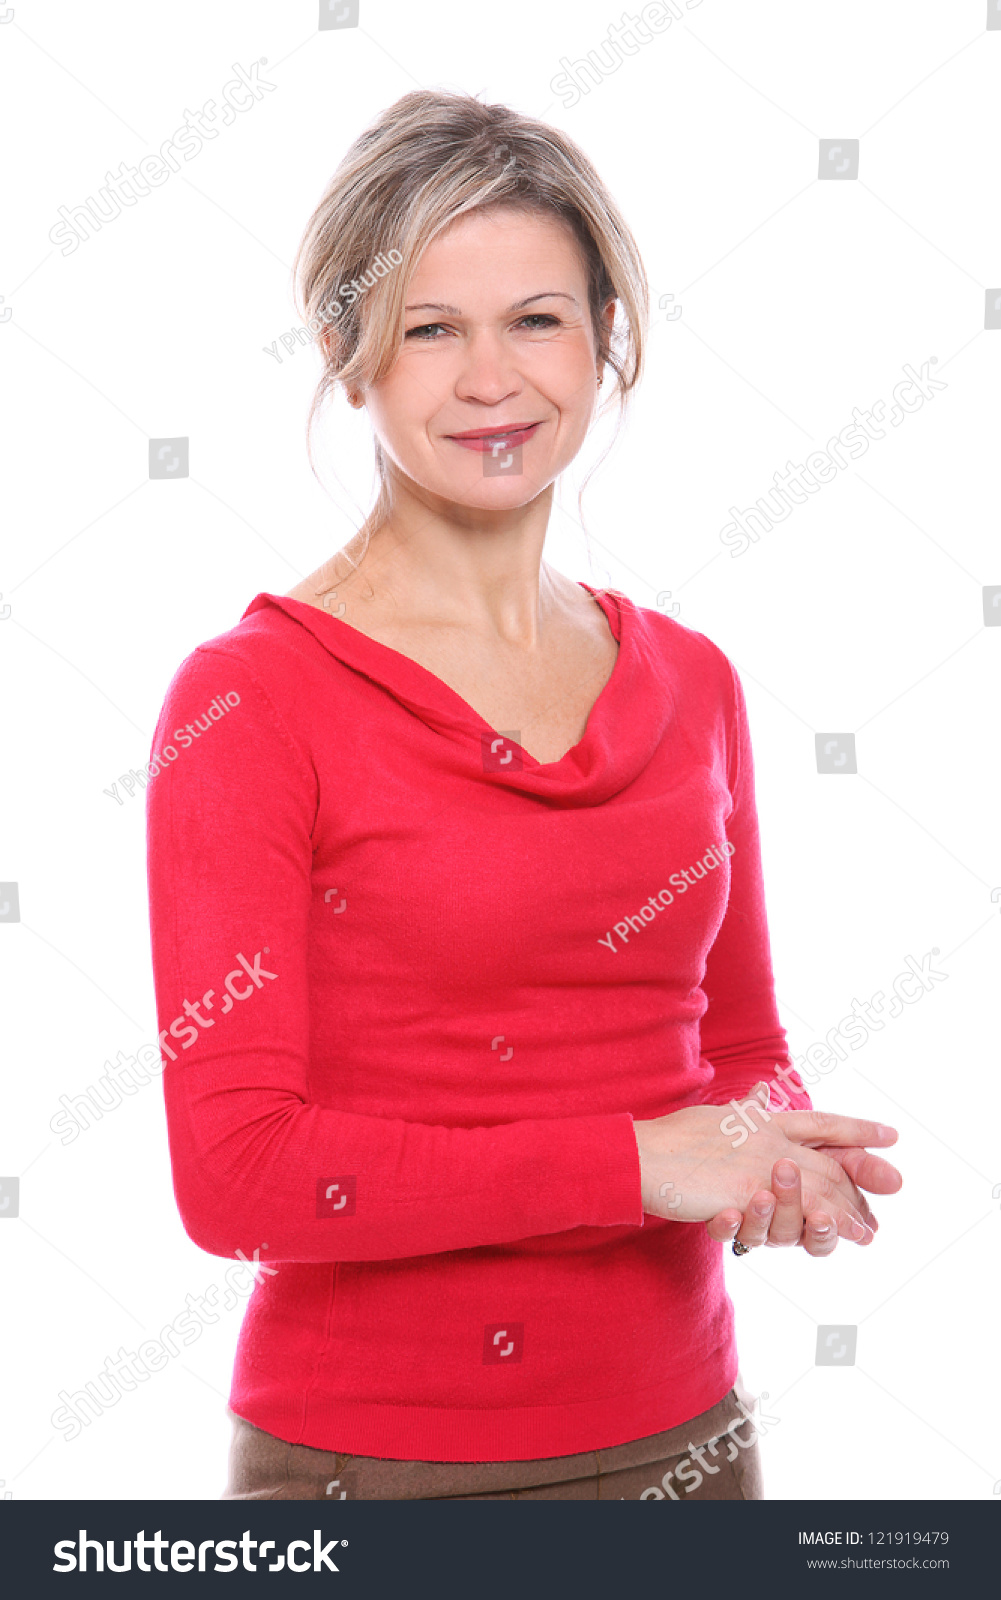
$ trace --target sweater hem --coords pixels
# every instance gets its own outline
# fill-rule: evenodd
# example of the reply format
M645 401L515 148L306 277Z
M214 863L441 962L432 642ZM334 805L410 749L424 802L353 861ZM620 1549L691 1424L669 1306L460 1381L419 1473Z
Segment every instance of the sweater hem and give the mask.
M501 1409L422 1407L365 1402L312 1393L306 1407L304 1394L284 1391L279 1380L244 1389L232 1388L229 1409L256 1427L288 1443L331 1452L388 1459L445 1462L537 1460L610 1448L674 1428L712 1408L733 1388L738 1372L737 1352L731 1344L721 1369L717 1362L680 1388L675 1380L599 1400Z

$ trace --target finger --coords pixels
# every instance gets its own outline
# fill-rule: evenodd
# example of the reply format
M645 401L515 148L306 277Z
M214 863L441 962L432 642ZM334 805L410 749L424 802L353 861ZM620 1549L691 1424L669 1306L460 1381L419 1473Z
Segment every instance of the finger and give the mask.
M838 1225L840 1235L860 1243L870 1243L874 1235L874 1217L864 1198L838 1162L822 1151L799 1145L798 1152L801 1165L806 1212L818 1208L828 1210Z
M811 1211L806 1217L802 1242L803 1247L810 1256L819 1257L830 1255L836 1248L838 1241L838 1230L829 1215L819 1211Z
M878 1230L878 1222L864 1195L852 1185L851 1192L853 1204L865 1227L873 1234ZM834 1165L841 1166L836 1160ZM866 1238L865 1243L871 1242Z
M861 1245L868 1245L873 1241L875 1230L863 1211L852 1201L845 1201L837 1185L831 1184L813 1174L804 1174L803 1207L805 1216L816 1210L823 1210L830 1214L837 1227L839 1236ZM866 1202L859 1196L860 1205L864 1206Z
M776 1197L776 1204L768 1236L769 1244L777 1246L791 1246L799 1243L803 1230L802 1184L800 1171L796 1163L787 1158L782 1158L774 1164L772 1171L772 1190Z
M743 1221L743 1214L736 1209L722 1211L706 1222L706 1229L712 1239L725 1243L733 1240Z
M863 1188L872 1193L885 1194L896 1193L902 1186L902 1175L893 1165L878 1156L858 1147L823 1147L818 1147L839 1163L858 1188Z
M768 1190L759 1190L753 1195L743 1218L737 1238L749 1247L762 1246L768 1239L770 1225L776 1206L776 1196Z
M829 1147L822 1152L836 1162L842 1169L854 1184L861 1163L851 1159L854 1155L869 1159L866 1151L844 1150ZM863 1220L873 1233L878 1230L878 1221L866 1199L856 1186L854 1195L856 1206ZM891 1171L889 1164L883 1163Z
M843 1208L836 1202L827 1197L813 1195L808 1191L805 1196L804 1203L808 1213L819 1205L826 1207L832 1216L840 1237L865 1247L872 1243L874 1238L874 1228L852 1208Z
M826 1112L789 1111L771 1113L788 1139L802 1145L831 1145L853 1147L882 1147L894 1144L898 1137L897 1130L888 1125Z

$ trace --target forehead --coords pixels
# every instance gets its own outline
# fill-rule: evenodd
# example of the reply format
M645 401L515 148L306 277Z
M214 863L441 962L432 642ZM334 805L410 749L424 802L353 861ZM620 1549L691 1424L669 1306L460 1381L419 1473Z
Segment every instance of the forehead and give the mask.
M565 219L551 213L527 212L504 207L477 210L460 216L428 245L415 269L407 292L407 304L430 296L441 301L447 288L458 310L464 300L481 300L502 293L512 300L549 290L578 292L585 279L585 266L577 239Z

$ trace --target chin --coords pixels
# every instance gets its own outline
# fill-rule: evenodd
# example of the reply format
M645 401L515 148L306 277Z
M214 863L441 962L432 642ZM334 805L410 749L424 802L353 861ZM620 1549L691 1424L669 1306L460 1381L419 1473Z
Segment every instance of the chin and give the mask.
M541 492L540 486L526 482L523 477L516 482L512 480L488 485L476 491L458 492L454 490L445 496L454 504L472 508L485 510L489 509L508 510L531 504Z
M457 482L454 478L431 479L427 478L413 480L423 492L441 501L460 506L479 509L509 509L529 504L538 497L551 478L539 479L534 474L522 473L517 475L476 478L472 481Z

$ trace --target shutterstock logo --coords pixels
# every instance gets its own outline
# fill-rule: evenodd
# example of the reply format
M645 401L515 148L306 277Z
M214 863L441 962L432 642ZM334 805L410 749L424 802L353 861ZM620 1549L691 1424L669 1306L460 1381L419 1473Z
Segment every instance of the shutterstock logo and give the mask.
M496 732L484 732L481 737L483 767L485 771L502 772L523 770L523 763L520 744L520 732L509 730Z
M857 1335L857 1325L818 1325L815 1365L821 1366L853 1366L855 1362Z
M182 1013L157 1035L161 1051L175 1061L179 1058L167 1041L168 1034L181 1041L181 1049L186 1050L196 1043L202 1030L215 1026L216 1019L202 1016L202 1009L214 1010L213 999L217 992L214 988L206 991L199 1001L192 1002L186 999L182 1003ZM263 979L276 980L278 975L261 968L262 954L269 954L269 946L256 953L252 964L240 951L235 958L241 965L225 976L224 987L227 992L223 998L219 1014L226 1015L233 1009L234 1001L242 1002L263 987ZM245 975L251 980L241 988L235 985L234 980L243 980Z
M356 1175L342 1175L338 1177L323 1178L317 1179L316 1196L316 1218L323 1218L354 1215L356 1210Z
M240 1539L202 1540L196 1543L183 1539L170 1542L159 1530L150 1538L141 1529L133 1540L122 1540L122 1560L117 1560L118 1539L101 1540L89 1537L87 1529L79 1529L79 1538L68 1538L55 1542L53 1572L62 1573L88 1571L88 1557L94 1561L93 1570L104 1572L106 1546L108 1572L131 1572L133 1548L136 1556L136 1570L144 1572L234 1571L240 1568L252 1572L263 1570L278 1572L286 1567L293 1572L340 1572L330 1553L339 1546L346 1547L349 1540L333 1538L324 1544L322 1531L314 1528L312 1545L306 1539L293 1539L281 1554L274 1539L258 1541L245 1529ZM254 1556L263 1564L269 1551L275 1554L266 1567L259 1568ZM213 1552L213 1566L207 1566L208 1552ZM153 1552L153 1566L145 1559L148 1552ZM299 1550L306 1552L304 1560L297 1559Z
M238 62L231 65L235 76L224 84L219 92L224 103L220 109L215 99L208 99L198 111L184 110L185 121L159 147L159 151L146 154L134 167L121 162L117 172L107 171L104 183L82 202L58 207L58 220L48 233L52 243L60 246L63 257L71 254L129 207L158 188L180 169L179 154L186 163L197 155L205 143L218 137L221 129L235 122L237 114L248 110L278 86L261 76L260 68L268 63L264 56L244 68Z
M508 1322L503 1324L489 1324L485 1326L483 1358L484 1364L513 1364L522 1362L524 1327L523 1322Z

